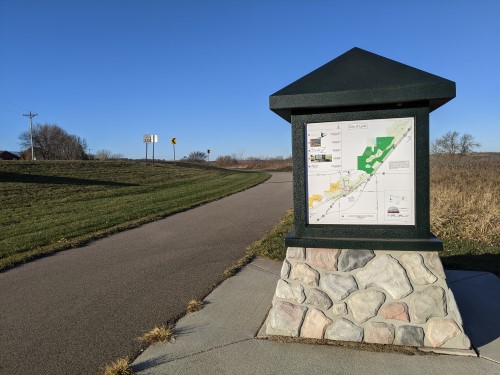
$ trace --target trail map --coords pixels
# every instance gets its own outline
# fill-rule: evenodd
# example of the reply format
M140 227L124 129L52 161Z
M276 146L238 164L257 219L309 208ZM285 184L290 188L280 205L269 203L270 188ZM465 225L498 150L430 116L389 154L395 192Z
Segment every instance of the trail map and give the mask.
M306 128L307 144L307 172L308 224L415 225L414 212L415 201L414 160L414 117L398 118L317 123L309 123Z

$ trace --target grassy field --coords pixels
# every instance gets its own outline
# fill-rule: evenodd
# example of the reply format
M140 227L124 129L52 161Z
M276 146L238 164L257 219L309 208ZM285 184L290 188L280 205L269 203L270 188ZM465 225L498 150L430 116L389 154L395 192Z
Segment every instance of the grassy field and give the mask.
M430 190L431 200L431 229L444 243L444 250L440 254L445 268L493 272L500 277L500 172L500 153L494 154L476 154L463 157L431 156L431 186ZM293 228L293 213L291 209L262 239L254 243L247 249L248 254L264 256L273 259L282 260L286 256L282 237Z
M430 163L431 191L430 189L431 206L430 219L432 232L444 241L444 251L440 254L445 267L489 271L500 275L500 153L483 153L464 156L431 155Z
M266 174L231 171L198 165L158 163L154 166L137 162L121 161L60 161L16 162L1 161L0 166L0 269L44 254L79 245L92 239L158 219L182 210L211 201L258 184L268 178Z

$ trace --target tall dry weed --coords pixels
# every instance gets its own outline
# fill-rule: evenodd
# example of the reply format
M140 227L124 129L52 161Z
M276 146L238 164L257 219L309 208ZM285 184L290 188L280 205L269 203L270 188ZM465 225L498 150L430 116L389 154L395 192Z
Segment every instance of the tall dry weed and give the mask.
M478 241L500 247L500 153L484 153L462 156L432 155L430 161L430 202L431 208L430 212L431 230L439 237Z

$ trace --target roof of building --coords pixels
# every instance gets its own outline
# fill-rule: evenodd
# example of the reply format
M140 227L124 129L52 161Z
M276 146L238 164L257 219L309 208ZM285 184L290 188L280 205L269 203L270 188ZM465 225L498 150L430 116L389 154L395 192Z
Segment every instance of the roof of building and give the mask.
M1 154L5 152L9 153L17 157L20 157L20 152L12 151L4 150L0 150L0 154Z
M372 106L386 104L421 102L427 103L431 112L456 96L456 86L454 82L443 78L364 50L359 48L354 48L294 82L270 96L270 109L290 123L292 110L308 110L341 107Z

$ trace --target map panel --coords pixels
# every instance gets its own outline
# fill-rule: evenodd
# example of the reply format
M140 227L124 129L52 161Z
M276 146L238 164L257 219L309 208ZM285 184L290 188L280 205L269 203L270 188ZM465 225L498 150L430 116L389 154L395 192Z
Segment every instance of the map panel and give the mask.
M314 123L310 123L306 126L308 217L308 224L405 225L415 225L414 137L414 117Z

